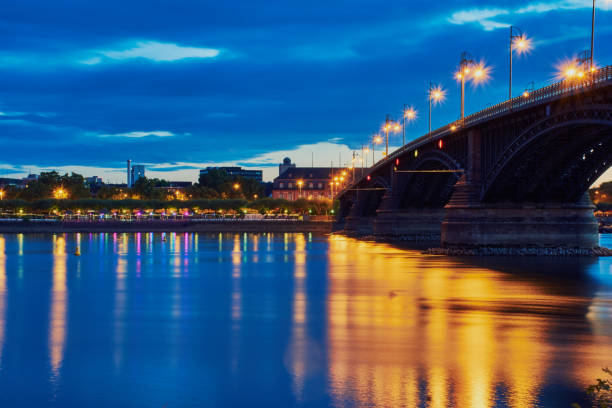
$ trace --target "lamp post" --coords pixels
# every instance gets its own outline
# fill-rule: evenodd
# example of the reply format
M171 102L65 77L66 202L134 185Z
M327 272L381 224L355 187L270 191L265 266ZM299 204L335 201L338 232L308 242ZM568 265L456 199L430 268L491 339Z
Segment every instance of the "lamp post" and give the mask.
M594 66L594 36L595 20L595 16L596 0L593 0L592 17L591 43L590 58L590 69L592 70Z
M5 194L4 190L0 190L0 200L3 200L3 198Z
M385 132L385 145L386 143L385 150L385 156L388 155L388 148L389 130L391 129L391 125L389 115L386 115L385 124L383 128L383 129Z
M403 117L403 123L402 148L405 144L406 126L406 122L411 122L416 119L417 113L415 109L404 104Z
M460 60L459 69L456 75L457 79L459 79L461 84L461 98L460 117L462 121L464 117L465 107L465 85L466 79L468 79L472 68L475 64L474 60L471 57L467 52L462 52Z
M373 141L372 146L373 159L372 164L374 167L375 159L375 145L378 144L382 143L382 138L378 134L374 137Z
M303 180L298 180L297 182L299 190L299 193L298 198L301 198L302 196L302 190Z
M520 55L527 52L531 49L531 40L527 38L525 34L518 28L510 25L509 52L509 100L513 99L512 98L512 88L513 66L513 51Z
M440 103L444 100L446 91L442 89L442 87L438 85L435 86L434 87L430 81L428 94L429 104L429 130L428 134L431 134L432 122L431 117L432 119L432 105Z

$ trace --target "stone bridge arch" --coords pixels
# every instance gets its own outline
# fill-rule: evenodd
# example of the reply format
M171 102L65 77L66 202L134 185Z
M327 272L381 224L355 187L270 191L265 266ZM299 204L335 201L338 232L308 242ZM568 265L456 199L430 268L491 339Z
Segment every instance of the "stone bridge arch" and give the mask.
M397 166L397 209L418 208L443 208L451 197L455 183L459 180L463 166L457 159L440 149L431 149L421 154L404 166Z

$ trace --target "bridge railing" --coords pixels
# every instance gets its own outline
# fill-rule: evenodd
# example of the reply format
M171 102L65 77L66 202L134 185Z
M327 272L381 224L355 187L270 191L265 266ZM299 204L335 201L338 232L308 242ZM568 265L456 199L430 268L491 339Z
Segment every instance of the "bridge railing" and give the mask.
M527 96L523 95L514 98L497 104L465 117L463 120L457 120L416 139L400 148L377 162L369 171L374 170L385 165L406 151L411 150L452 133L455 129L468 127L509 113L534 104L573 94L582 90L594 88L612 81L612 64L598 69L593 72L587 72L582 79L567 79L530 92ZM349 184L336 195L341 195L361 180L358 180L354 183Z

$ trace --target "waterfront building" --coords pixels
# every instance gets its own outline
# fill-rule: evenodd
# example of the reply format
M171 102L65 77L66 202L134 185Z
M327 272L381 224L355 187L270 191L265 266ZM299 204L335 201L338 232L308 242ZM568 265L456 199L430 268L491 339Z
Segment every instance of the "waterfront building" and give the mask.
M291 168L295 168L297 166L293 163L292 163L290 158L288 157L286 157L282 160L284 161L280 164L279 165L279 176L281 175L287 170Z
M254 170L244 169L238 166L230 166L228 167L207 167L206 169L200 170L200 175L204 175L208 174L212 170L216 170L225 171L229 176L242 177L248 179L253 179L260 183L261 183L263 179L262 170Z
M338 169L318 167L296 167L287 157L279 167L279 176L275 178L273 184L272 197L290 200L296 200L301 198L308 199L331 199L333 193L331 184L334 173L339 171Z

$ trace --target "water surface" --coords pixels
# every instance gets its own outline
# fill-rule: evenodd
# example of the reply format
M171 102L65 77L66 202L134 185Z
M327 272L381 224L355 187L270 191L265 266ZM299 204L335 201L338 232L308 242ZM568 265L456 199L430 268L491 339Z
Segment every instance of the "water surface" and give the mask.
M218 406L305 407L450 407L569 407L572 402L584 402L583 388L601 375L600 367L612 364L612 258L454 258L422 255L419 251L335 236L303 234L142 234L66 234L48 235L0 234L0 407L214 407ZM602 244L612 245L612 240L602 236Z

